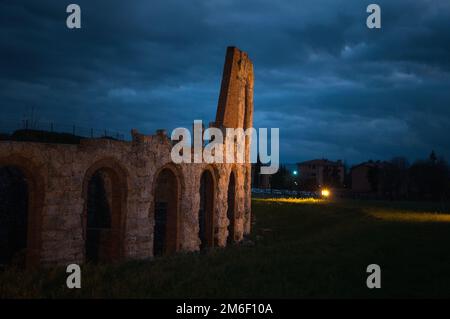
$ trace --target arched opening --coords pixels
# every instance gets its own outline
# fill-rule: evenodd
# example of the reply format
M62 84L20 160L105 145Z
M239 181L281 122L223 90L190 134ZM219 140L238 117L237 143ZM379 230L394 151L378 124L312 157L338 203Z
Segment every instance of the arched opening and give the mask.
M154 226L153 249L153 255L158 256L171 254L177 251L178 247L178 221L179 199L180 186L178 178L173 170L169 168L164 168L157 176L154 192Z
M235 177L233 171L230 175L228 187L228 191L227 200L228 204L227 213L227 217L229 221L227 243L230 244L235 242L234 236L235 232Z
M205 170L201 176L200 185L200 198L199 221L199 237L201 242L200 249L203 249L214 246L214 200L215 190L214 179L212 174L209 170Z
M13 166L0 167L0 265L14 265L24 267L26 262L26 258L28 237L28 223L30 191L27 179L25 175L20 168Z
M104 263L117 261L121 259L123 247L124 211L126 192L126 184L124 180L124 176L111 167L101 167L101 162L90 169L85 180L85 188L84 192L85 198L84 228L85 242L85 261L95 263Z
M40 261L41 247L41 220L44 197L45 185L37 167L29 160L21 156L13 155L0 159L0 265L14 265L20 267L36 266Z

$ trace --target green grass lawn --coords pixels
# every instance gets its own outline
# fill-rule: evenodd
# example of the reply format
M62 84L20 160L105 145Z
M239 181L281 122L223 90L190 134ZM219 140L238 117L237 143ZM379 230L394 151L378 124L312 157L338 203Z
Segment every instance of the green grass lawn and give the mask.
M437 204L342 201L287 201L253 200L253 211L255 220L250 238L255 245L244 245L212 250L206 253L179 254L175 256L148 261L129 262L118 265L95 266L87 265L82 268L82 289L68 290L65 285L66 275L64 268L41 271L21 272L10 269L0 274L0 297L75 297L176 298L307 298L450 297L450 210L448 205ZM366 286L366 266L373 263L380 264L382 271L382 288L370 290Z

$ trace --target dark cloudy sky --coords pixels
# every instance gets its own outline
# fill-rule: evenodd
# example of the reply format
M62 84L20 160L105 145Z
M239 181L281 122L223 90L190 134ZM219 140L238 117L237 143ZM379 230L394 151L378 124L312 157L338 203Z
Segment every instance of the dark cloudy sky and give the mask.
M58 0L0 0L0 93L1 123L20 119L34 108L40 120L91 127L112 129L128 132L132 127L149 134L160 128L172 129L178 126L190 127L193 119L202 119L208 124L215 116L225 51L227 45L235 45L248 52L255 64L255 127L280 127L281 161L292 162L319 157L344 159L350 163L371 159L386 159L403 154L412 160L426 156L433 149L450 160L450 0L371 1L329 0L182 0L130 0L126 1ZM369 30L366 26L366 5L376 2L382 8L382 30ZM66 6L71 3L80 4L82 11L82 30L66 29Z

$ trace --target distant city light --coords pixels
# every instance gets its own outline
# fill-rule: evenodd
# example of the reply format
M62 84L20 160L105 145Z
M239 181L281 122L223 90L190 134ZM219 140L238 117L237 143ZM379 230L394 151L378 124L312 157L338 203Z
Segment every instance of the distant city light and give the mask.
M297 169L296 171L295 169L293 172L293 175L297 175L298 173Z
M330 193L331 192L327 189L323 189L321 192L321 195L324 197L329 197Z

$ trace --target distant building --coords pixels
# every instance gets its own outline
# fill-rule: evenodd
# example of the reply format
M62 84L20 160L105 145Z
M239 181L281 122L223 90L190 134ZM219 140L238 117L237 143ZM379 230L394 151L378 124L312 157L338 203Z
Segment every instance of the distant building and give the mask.
M361 195L365 194L382 198L397 199L406 197L408 192L408 174L406 161L400 158L398 158L389 162L385 161L370 161L361 163L352 167L351 172L351 188L353 193Z
M345 172L343 162L340 160L336 161L332 161L325 159L313 159L315 160L304 161L306 162L297 163L299 173L300 187L304 189L314 189L318 187L326 186L331 187L343 187L344 183L344 178Z
M354 166L351 169L351 187L353 192L364 193L374 192L378 192L380 188L381 181L380 172L384 166L383 162L377 161L367 161Z
M251 172L251 176L252 188L268 189L271 188L270 178L272 176L268 174L261 174L261 166L262 166L260 162L257 163L253 164L252 163Z

